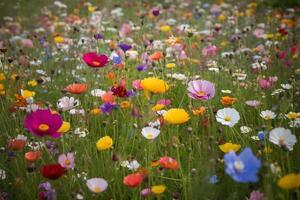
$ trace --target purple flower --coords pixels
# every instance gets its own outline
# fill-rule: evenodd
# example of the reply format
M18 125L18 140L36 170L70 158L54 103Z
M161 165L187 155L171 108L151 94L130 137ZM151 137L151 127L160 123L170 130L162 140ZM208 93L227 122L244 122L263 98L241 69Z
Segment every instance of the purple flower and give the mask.
M214 97L215 93L215 89L214 84L208 81L204 80L193 80L188 83L188 93L189 97L190 97L197 100L201 100L205 101L210 99Z
M130 49L132 48L132 46L127 44L122 43L118 45L121 49L125 52Z
M101 106L100 107L101 111L107 115L108 115L114 110L112 109L116 109L118 106L117 104L113 104L108 102L106 103L105 103Z
M73 169L75 165L74 161L75 159L74 153L67 153L67 155L65 154L61 154L58 158L58 163L64 168L69 169Z
M55 200L56 198L56 191L52 188L50 183L48 182L44 182L46 183L41 183L38 188L39 188L40 192L38 194L38 198L42 200Z
M148 69L148 66L146 65L139 65L139 66L135 68L139 71L143 71Z
M99 34L95 34L94 37L96 40L101 39L105 38L104 37L102 34L98 33Z
M253 190L255 191L252 191L249 198L246 198L246 200L263 200L264 198L264 194L262 193L258 190Z
M257 182L258 178L257 174L261 166L261 161L254 155L253 154L251 149L247 147L238 155L233 151L228 152L230 153L225 154L224 159L226 166L225 172L232 177L235 181L244 183L253 182Z
M60 133L58 131L60 127L61 127L63 122L60 115L56 113L52 113L51 110L47 109L45 110L39 109L34 112L32 112L26 115L24 122L24 127L30 132L37 136L42 137L47 135L53 138L57 138L60 137Z

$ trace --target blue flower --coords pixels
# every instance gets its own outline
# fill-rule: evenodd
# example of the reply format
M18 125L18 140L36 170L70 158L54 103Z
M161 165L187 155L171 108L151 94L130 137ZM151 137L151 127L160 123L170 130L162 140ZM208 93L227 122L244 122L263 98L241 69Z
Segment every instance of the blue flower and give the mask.
M103 113L107 115L109 115L112 111L118 107L118 106L117 104L113 104L106 102L108 103L104 103L101 107L100 105L100 108L102 112Z
M112 59L113 63L116 64L120 64L122 61L122 57L117 55L114 55Z
M261 163L259 159L254 155L253 154L251 149L247 147L238 155L233 151L228 152L230 153L225 154L224 159L226 166L225 172L232 177L235 181L244 183L253 182L257 182L258 178L257 174L261 166Z
M258 137L260 141L264 141L266 133L264 131L260 131L259 133L258 131Z
M209 182L211 184L215 184L219 182L219 180L217 176L218 175L212 175L211 177L210 175Z

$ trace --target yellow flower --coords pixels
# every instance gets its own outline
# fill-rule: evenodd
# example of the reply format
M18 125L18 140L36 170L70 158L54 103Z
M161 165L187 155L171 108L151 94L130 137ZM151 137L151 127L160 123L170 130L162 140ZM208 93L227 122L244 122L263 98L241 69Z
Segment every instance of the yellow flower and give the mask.
M162 109L166 106L163 104L156 104L153 108L152 106L152 111L157 111Z
M156 194L157 195L161 194L166 190L166 186L164 185L155 185L157 186L152 186L151 189L152 193Z
M237 144L230 143L226 143L222 145L219 145L219 147L222 152L227 153L231 151L237 152L241 147L241 145Z
M272 153L274 151L269 147L265 147L263 150L264 153L267 154Z
M160 31L164 32L168 32L171 31L171 27L167 25L164 25L160 27Z
M70 130L70 123L68 122L63 121L63 124L62 125L57 132L61 133L65 133Z
M90 6L92 5L88 6L88 11L92 13L93 12L95 12L97 8L94 6Z
M4 73L0 73L0 81L1 81L5 80L5 76Z
M286 116L290 119L295 119L300 117L300 113L293 112L289 112Z
M31 80L27 82L28 85L34 87L37 85L37 81L33 80Z
M97 108L95 108L91 110L90 113L90 114L95 115L97 115L101 113L101 109Z
M162 93L166 92L169 88L168 84L163 80L153 77L148 77L150 78L146 78L141 81L141 87L145 90L155 93Z
M123 101L120 103L120 107L123 108L129 108L131 105L132 104L128 101Z
M220 21L224 21L226 18L227 17L223 14L220 14L218 17L218 18Z
M183 109L178 108L174 108L169 110L165 113L164 113L163 117L166 122L173 124L181 124L187 122L190 118L189 114Z
M11 79L13 80L17 80L19 77L19 75L14 73L14 74L11 75Z
M172 68L176 67L176 64L174 63L168 63L164 66L167 68Z
M54 42L57 43L63 43L64 42L64 38L61 36L57 36L54 38Z
M98 150L106 150L111 148L113 144L113 141L111 137L109 136L105 136L101 138L97 141L96 146Z
M279 181L277 183L278 186L284 189L293 189L300 188L300 173L298 174L290 173L292 174L288 174L279 179Z
M35 96L36 93L34 91L26 90L21 90L21 94L23 98L29 98Z

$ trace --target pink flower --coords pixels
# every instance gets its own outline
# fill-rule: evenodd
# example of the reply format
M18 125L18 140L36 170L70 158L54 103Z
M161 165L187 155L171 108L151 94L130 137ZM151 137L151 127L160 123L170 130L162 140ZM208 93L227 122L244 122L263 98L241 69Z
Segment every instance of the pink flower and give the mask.
M130 25L125 23L126 24L123 24L119 32L120 37L122 38L126 38L132 31L132 29Z
M33 48L31 47L33 47L33 43L32 40L28 39L23 39L22 42L23 47Z
M100 56L95 52L88 52L83 55L83 61L89 66L95 68L100 68L105 66L108 62L108 57L104 54L100 55Z
M268 80L264 79L260 79L258 82L258 83L260 87L260 88L265 89L269 89L272 85L272 83Z
M162 99L158 101L157 100L157 104L161 104L167 106L171 104L171 100L169 99Z
M58 159L58 163L64 168L69 169L73 169L75 165L74 160L75 160L74 153L68 153L66 154L68 155L64 154L59 155Z
M264 35L264 29L260 28L256 28L253 32L253 35L257 38L262 38Z
M202 49L202 55L204 56L208 56L212 57L216 55L217 51L217 47L214 45L210 45Z
M132 87L137 90L143 90L143 88L141 86L141 80L136 80L132 81Z

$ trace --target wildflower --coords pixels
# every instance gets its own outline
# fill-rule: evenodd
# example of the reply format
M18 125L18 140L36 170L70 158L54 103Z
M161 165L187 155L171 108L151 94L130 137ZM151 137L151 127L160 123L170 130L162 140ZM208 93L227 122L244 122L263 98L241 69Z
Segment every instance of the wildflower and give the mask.
M132 104L128 101L123 101L120 103L120 107L123 108L129 108L131 105Z
M145 90L149 91L153 93L165 93L169 88L168 84L163 80L153 77L149 77L151 78L146 78L142 80L141 81L141 87Z
M60 133L58 131L61 126L62 126L63 122L59 114L55 113L53 113L49 110L48 109L44 110L38 109L37 111L27 114L24 121L24 127L30 132L37 136L42 137L47 135L51 137L56 138L60 137Z
M259 106L260 105L260 101L254 100L249 100L245 102L248 106L255 107Z
M127 186L132 188L140 186L144 178L144 175L139 173L132 173L134 174L130 174L124 177L123 180L123 184Z
M61 36L57 36L54 38L54 42L58 44L61 43L63 43L65 41L63 37Z
M170 169L175 170L179 168L179 165L177 161L173 158L166 156L162 157L159 160L160 165L164 168L166 169Z
M43 165L40 170L40 171L43 176L43 177L54 180L59 178L60 177L65 173L65 169L59 164L51 164L47 165Z
M56 198L56 191L54 190L49 182L46 182L39 184L38 188L40 191L38 192L38 196L39 200L55 200Z
M174 63L168 63L164 66L167 68L172 68L176 67L176 64Z
M75 165L74 160L75 160L74 153L68 153L66 154L68 155L64 154L59 155L58 160L58 162L63 168L68 169L73 169Z
M30 151L26 153L25 154L25 159L26 161L34 163L35 162L40 159L41 155L41 152L39 151Z
M160 27L160 31L164 32L168 32L171 31L171 27L167 25L164 25Z
M206 112L206 108L203 106L202 106L197 109L193 109L192 111L194 115L202 115Z
M149 126L145 127L142 129L142 135L147 139L152 140L156 138L160 133L160 130Z
M5 180L6 178L6 171L2 169L0 169L0 180Z
M157 104L153 107L152 108L151 110L153 111L157 111L162 109L166 106L162 104Z
M188 93L189 97L190 97L197 100L203 100L205 101L210 99L214 97L215 93L215 89L214 84L208 81L204 80L193 80L188 83Z
M165 193L166 187L165 185L154 185L156 186L152 186L151 189L152 193L158 195L163 193L164 191Z
M234 104L236 101L237 103L237 99L229 96L223 96L220 101L222 104L222 105L227 106Z
M263 192L262 194L259 190L256 190L252 191L249 198L246 198L246 200L264 200L265 198Z
M147 197L152 195L152 193L151 188L144 188L146 189L142 189L140 193L141 196L143 197Z
M235 181L244 183L253 182L257 182L258 180L257 174L260 167L261 167L261 163L260 160L255 157L252 152L250 148L246 147L239 155L236 155L234 151L230 151L229 153L225 154L224 159L226 166L226 173L232 177Z
M62 98L58 100L57 105L58 109L64 111L70 110L76 107L80 104L79 100L77 100L73 97L69 97L66 96L62 97Z
M260 114L261 117L266 120L274 119L276 116L277 115L273 112L269 110L264 110L266 111L262 111Z
M90 53L85 53L83 56L83 61L89 66L95 68L100 68L105 66L108 62L108 57L104 54L103 54L99 56L98 55L96 52L88 52Z
M109 102L105 103L101 106L100 105L101 112L107 115L108 115L114 110L112 109L116 109L118 107L117 104L113 103L107 103Z
M170 109L163 114L163 117L165 121L171 124L182 124L188 121L190 118L189 114L183 109L179 108L174 108Z
M75 83L71 84L64 88L64 90L72 94L79 94L84 93L87 89L87 84L83 83Z
M136 161L138 160L128 160L121 162L121 166L123 167L126 167L131 170L135 170L134 171L140 168L140 164Z
M278 128L276 128L270 131L269 136L269 141L281 147L283 147L290 151L294 150L293 149L293 146L296 144L297 140L296 136L292 134L290 130L280 127Z
M26 98L34 97L36 93L34 91L26 90L21 90L21 94L23 98L28 99Z
M238 112L233 108L226 108L218 110L216 116L216 120L220 123L227 126L232 127L240 120L240 116Z
M152 61L156 61L160 60L164 57L162 52L160 51L158 51L154 53L149 56L149 59Z
M98 150L107 150L111 148L113 144L113 141L111 137L109 136L105 136L101 138L97 141L96 146Z
M288 112L290 113L286 114L286 117L289 119L293 119L300 118L300 113L298 112L299 113L293 112Z
M91 91L91 95L96 97L100 97L104 94L107 93L103 90L99 89L95 89Z
M63 121L63 123L61 127L59 128L58 132L61 133L65 133L69 131L70 129L70 123L68 122Z
M249 127L245 126L241 126L240 129L241 133L243 133L243 134L251 132L253 130Z
M98 115L101 114L102 110L101 112L101 109L97 108L92 109L90 110L90 114L94 115Z
M22 150L24 147L26 143L27 137L23 135L19 135L14 139L9 140L8 144L8 148L11 150L15 151Z
M289 174L288 174L282 177L278 180L277 185L282 188L287 190L291 189L295 189L300 188L300 173L296 174L295 173L291 173Z
M27 82L27 85L34 87L37 85L37 81L33 80L31 80Z
M221 150L222 151L225 153L227 153L231 151L238 152L241 147L242 146L238 144L228 143L224 143L226 144L219 145L219 147Z
M95 193L99 193L103 192L107 189L108 185L108 184L106 180L102 178L91 178L86 181L86 184L90 191L94 192Z

